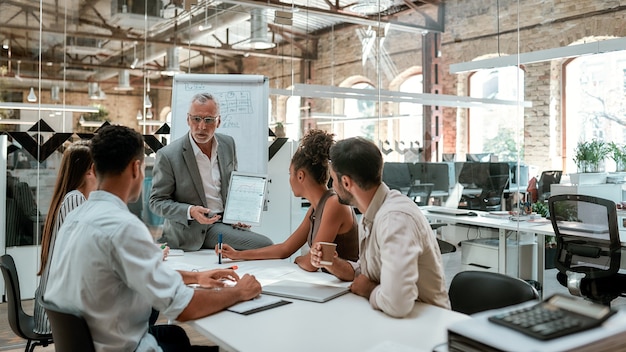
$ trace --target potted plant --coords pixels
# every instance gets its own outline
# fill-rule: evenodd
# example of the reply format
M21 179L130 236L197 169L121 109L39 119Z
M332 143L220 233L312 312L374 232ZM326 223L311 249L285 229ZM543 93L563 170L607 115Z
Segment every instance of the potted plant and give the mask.
M545 255L545 260L544 265L545 269L550 269L555 268L556 250L556 239L554 235L544 235ZM532 211L544 218L547 218L549 215L549 210L545 202L536 202L532 204Z
M277 138L282 138L286 136L286 132L284 128L284 126L282 122L276 122L274 132Z
M614 142L609 143L610 154L616 165L616 172L621 172L626 171L626 145L620 145Z
M578 172L570 174L571 183L576 184L600 184L606 182L606 175L604 172L604 162L607 156L610 154L611 150L608 144L597 139L593 139L592 141L581 141L576 145L574 160L577 166Z

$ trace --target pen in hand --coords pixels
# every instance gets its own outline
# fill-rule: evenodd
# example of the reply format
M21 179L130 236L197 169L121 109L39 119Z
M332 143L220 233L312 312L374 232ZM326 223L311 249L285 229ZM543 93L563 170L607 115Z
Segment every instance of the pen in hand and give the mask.
M223 237L221 233L219 233L218 236L218 264L222 264L222 251Z

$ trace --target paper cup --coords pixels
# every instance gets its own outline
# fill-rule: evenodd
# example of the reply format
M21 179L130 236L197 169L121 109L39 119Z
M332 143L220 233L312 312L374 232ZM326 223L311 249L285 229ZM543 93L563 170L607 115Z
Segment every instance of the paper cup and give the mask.
M323 242L319 242L321 246L322 257L320 261L320 264L327 265L331 265L333 264L333 260L336 249L336 243Z

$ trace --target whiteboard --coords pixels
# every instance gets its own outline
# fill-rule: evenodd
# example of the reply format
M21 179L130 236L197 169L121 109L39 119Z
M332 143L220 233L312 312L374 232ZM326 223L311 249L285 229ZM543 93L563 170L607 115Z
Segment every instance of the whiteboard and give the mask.
M259 75L201 74L176 74L173 81L171 123L171 135L172 141L186 134L189 130L186 118L193 96L199 93L211 93L220 104L221 124L215 132L232 136L235 139L239 171L263 174L267 174L268 156L268 116L269 82L267 77Z

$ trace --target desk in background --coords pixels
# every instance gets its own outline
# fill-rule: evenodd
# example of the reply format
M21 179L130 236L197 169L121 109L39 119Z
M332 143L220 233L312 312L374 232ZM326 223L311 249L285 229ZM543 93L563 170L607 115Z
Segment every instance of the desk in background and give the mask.
M433 207L420 207L426 217L431 221L440 222L452 225L458 224L472 226L478 228L485 228L497 231L498 245L498 272L507 274L507 260L506 256L507 236L507 231L515 231L518 233L526 233L531 235L535 238L536 246L536 279L543 288L544 277L545 249L545 236L554 236L554 231L550 222L546 222L545 219L541 222L521 221L511 221L508 216L497 216L481 211L471 211L478 216L458 216L429 212L428 209ZM626 231L620 231L620 236L622 248L621 265L621 269L626 269ZM543 291L539 292L542 296Z
M246 316L227 311L190 322L195 329L227 351L312 351L361 351L366 352L393 351L430 351L436 346L446 342L446 333L448 325L470 318L463 314L417 302L410 316L403 319L392 318L380 311L373 310L365 298L349 293L325 303L318 303L289 299L294 303ZM285 260L237 261L239 276L250 272L264 285L283 279L306 281L336 285L350 285L328 274L320 272L310 273ZM227 260L221 265L217 265L217 258L212 250L195 252L186 252L184 256L168 258L167 264L175 269L206 269L231 266L233 262Z

